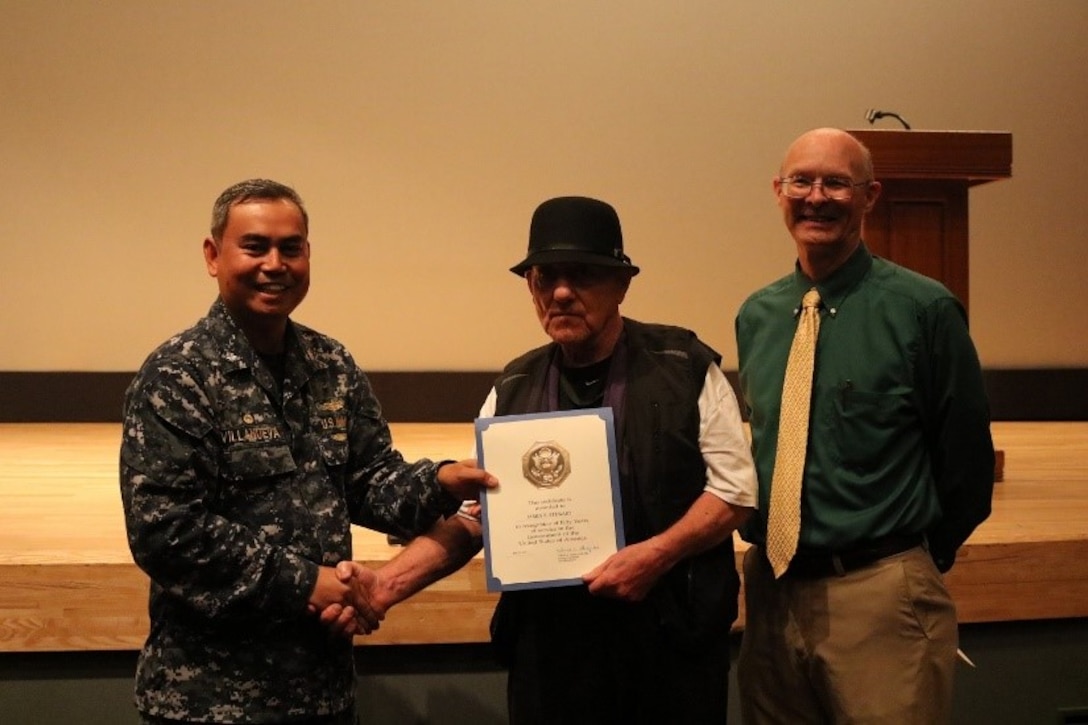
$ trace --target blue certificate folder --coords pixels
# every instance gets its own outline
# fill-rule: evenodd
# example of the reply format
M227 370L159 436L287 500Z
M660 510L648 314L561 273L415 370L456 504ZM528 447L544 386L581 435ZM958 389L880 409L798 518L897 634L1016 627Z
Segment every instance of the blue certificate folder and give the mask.
M613 413L610 407L581 410L481 418L475 422L478 463L499 479L499 488L484 492L481 499L487 590L498 591L580 585L583 576L625 545Z

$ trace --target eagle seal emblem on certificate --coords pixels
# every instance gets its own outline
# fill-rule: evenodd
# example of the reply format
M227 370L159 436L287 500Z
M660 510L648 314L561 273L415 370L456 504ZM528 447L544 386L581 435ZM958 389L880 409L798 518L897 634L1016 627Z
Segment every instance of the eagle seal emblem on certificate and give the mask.
M569 452L555 441L535 442L522 457L522 467L523 475L528 482L539 488L556 488L569 476L570 470Z

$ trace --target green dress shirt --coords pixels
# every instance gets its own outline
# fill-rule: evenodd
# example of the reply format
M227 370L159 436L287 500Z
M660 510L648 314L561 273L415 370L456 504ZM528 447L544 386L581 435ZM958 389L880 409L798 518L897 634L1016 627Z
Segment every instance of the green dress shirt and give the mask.
M925 534L933 557L943 572L952 566L956 550L990 511L995 457L989 429L989 411L977 354L970 338L962 304L940 283L872 255L862 245L832 276L815 284L799 270L752 294L741 307L736 320L741 392L748 410L759 483L759 511L741 532L746 541L764 543L776 449L784 372L803 294L814 285L819 291L821 324L817 345L810 418L809 443L803 484L800 546L840 551L886 535Z

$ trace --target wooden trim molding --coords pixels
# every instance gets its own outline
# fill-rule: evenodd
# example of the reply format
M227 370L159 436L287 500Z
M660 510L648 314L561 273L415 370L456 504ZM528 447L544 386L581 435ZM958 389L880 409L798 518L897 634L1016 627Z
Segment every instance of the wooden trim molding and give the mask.
M0 423L51 422L119 422L124 391L134 376L133 372L28 372L0 371ZM433 371L411 372L380 371L367 374L390 422L465 422L473 419L498 373L487 371ZM1049 421L1088 421L1088 397L1080 393L1088 389L1088 368L985 369L984 374L994 420ZM727 377L737 387L736 371L727 371Z

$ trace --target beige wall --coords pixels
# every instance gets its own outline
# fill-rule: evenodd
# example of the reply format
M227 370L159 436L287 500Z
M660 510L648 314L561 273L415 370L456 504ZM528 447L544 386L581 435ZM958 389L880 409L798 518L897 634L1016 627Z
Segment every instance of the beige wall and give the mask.
M222 187L246 177L269 176L297 186L311 211L314 287L295 317L343 340L371 370L494 370L514 354L541 341L522 282L504 270L521 257L531 211L543 198L563 194L600 195L621 212L629 253L643 269L624 308L631 316L688 325L723 352L727 368L736 365L731 319L745 294L788 271L794 256L769 188L785 145L801 130L820 125L863 127L868 106L900 112L917 128L1008 130L1014 135L1013 178L972 190L971 325L987 367L1088 366L1088 286L1084 281L1088 98L1088 3L1081 0L732 1L612 1L244 2L112 0L0 0L0 370L133 370L154 345L202 315L215 293L199 254L211 204Z

